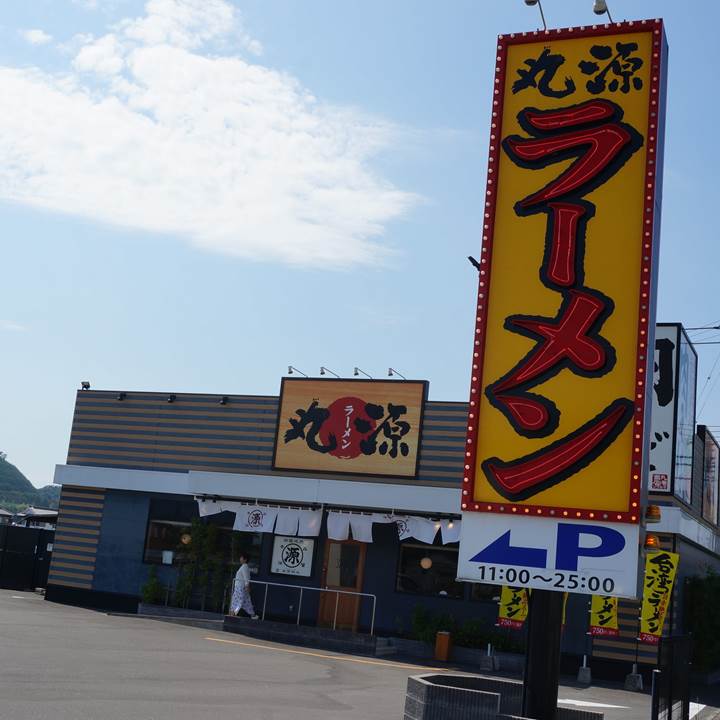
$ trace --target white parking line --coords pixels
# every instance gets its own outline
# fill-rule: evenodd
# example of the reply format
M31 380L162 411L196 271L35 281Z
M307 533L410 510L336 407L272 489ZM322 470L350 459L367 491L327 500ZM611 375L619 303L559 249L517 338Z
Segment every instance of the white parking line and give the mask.
M629 709L629 706L621 706L609 704L599 703L588 701L569 699L558 699L558 703L573 705L581 707L613 708L614 709Z

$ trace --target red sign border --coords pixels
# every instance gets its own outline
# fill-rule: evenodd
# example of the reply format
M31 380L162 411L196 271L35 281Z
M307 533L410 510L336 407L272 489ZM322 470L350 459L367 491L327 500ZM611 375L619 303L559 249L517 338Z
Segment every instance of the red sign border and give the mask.
M657 249L659 241L659 222L655 222L656 180L656 158L662 156L662 144L657 142L664 125L664 99L662 95L667 50L662 19L652 19L498 35L486 192L472 363L471 384L461 505L463 511L500 513L508 515L528 515L637 524L640 520L640 505L642 494L643 458L647 447L645 418L647 370L654 353L646 351L655 335L649 321L654 317L654 289L657 273ZM637 350L636 355L636 393L632 427L634 441L627 510L620 512L505 502L478 502L474 501L477 458L478 414L477 407L482 390L482 361L484 357L488 302L486 290L489 286L500 153L499 131L502 127L504 93L508 46L535 43L544 39L571 39L652 31L653 37L653 54L651 64L650 109L645 137L647 148L644 247L645 252L641 263Z

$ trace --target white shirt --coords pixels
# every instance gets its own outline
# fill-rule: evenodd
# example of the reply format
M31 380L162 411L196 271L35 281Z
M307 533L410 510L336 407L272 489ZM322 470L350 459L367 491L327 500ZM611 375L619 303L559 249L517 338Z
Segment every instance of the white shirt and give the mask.
M249 567L246 562L246 564L241 565L236 574L236 580L240 583L240 587L245 588L250 584L250 571Z

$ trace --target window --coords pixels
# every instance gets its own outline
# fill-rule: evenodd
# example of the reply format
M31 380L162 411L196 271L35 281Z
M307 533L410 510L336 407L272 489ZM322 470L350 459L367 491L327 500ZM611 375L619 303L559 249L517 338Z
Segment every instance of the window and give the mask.
M458 547L451 547L402 543L400 547L400 558L396 586L397 591L424 595L457 598L463 598L464 590L463 584L456 582L458 555Z
M501 586L492 585L477 583L471 583L471 599L475 601L491 601L498 602L501 592Z
M148 526L144 555L144 562L149 563L175 565L185 562L191 559L193 525L190 519L184 519L184 513L175 513L158 503L159 507L151 506L150 520ZM225 565L235 568L239 565L238 559L241 552L247 553L249 566L253 576L259 572L262 538L261 533L237 532L233 531L234 514L228 513L221 513L203 520L201 524L216 526L217 531L211 556L222 560Z
M191 536L191 524L177 521L166 521L152 520L149 525L146 542L144 561L150 563L177 564L184 561L187 557L187 546Z

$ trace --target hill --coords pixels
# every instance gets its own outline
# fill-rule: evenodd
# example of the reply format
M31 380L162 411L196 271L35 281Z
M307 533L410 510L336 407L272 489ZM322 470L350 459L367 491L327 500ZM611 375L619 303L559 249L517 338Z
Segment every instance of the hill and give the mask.
M60 488L52 485L37 489L32 484L16 466L8 462L4 453L0 453L0 507L13 511L22 509L28 505L36 505L42 507L57 508L59 499Z

